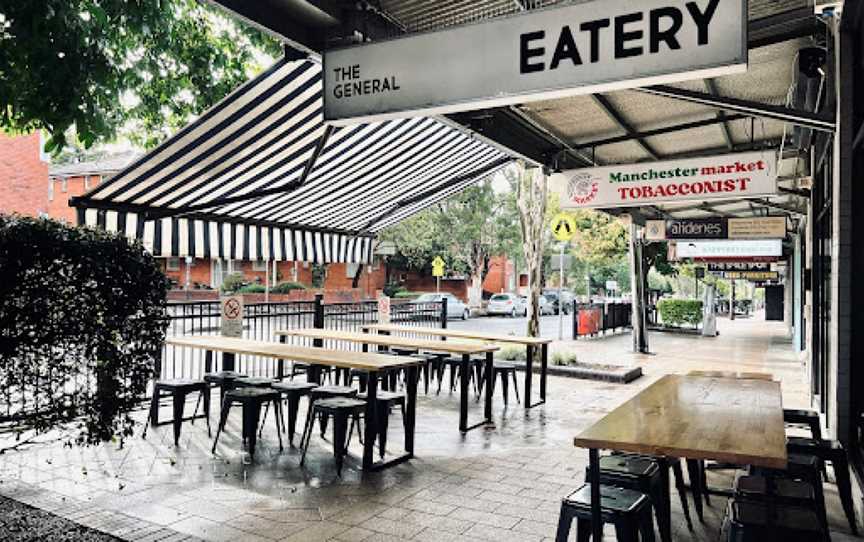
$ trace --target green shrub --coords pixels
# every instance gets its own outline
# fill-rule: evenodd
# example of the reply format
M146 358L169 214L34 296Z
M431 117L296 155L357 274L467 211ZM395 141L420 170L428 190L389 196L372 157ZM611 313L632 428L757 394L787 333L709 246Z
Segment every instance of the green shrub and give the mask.
M393 282L388 282L383 289L384 294L389 297L397 297L398 293L406 291L405 287L399 283Z
M501 349L498 353L497 357L502 360L509 361L526 361L527 357L525 348L513 346L509 346Z
M425 292L416 292L403 290L395 293L392 297L399 299L414 298L418 297Z
M121 236L89 228L73 228L51 220L0 215L0 346L0 420L20 431L33 430L36 434L61 427L74 430L76 442L88 444L131 436L135 425L128 413L140 404L159 361L165 336L167 280L153 257L138 242L131 243Z
M552 364L556 366L568 366L575 365L578 363L577 354L569 352L565 353L560 351L552 353Z
M224 277L220 290L225 293L235 293L248 284L241 273L232 273Z
M261 284L249 284L242 287L236 292L241 293L266 293L266 287Z
M293 290L303 290L307 289L305 285L296 282L287 281L278 284L271 289L271 293L285 294L289 293Z
M663 299L658 302L657 307L664 325L679 326L685 324L693 326L697 326L702 322L703 314L703 305L702 301L685 299Z

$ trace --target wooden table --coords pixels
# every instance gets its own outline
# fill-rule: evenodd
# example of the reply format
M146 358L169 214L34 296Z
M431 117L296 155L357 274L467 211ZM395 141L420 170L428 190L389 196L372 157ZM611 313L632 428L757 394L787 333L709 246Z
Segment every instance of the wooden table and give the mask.
M364 330L389 333L403 333L443 338L453 338L474 340L486 342L524 345L526 349L526 361L524 390L525 400L525 408L531 408L546 402L547 369L548 363L548 346L552 339L533 337L508 335L468 331L450 330L443 328L417 327L403 326L391 324L377 324L364 326ZM534 348L541 348L540 399L537 403L531 403L533 366L533 356Z
M306 328L293 330L278 330L275 335L282 337L299 337L312 339L345 341L362 344L365 352L370 345L407 348L436 353L456 354L461 357L461 368L463 376L469 374L470 356L481 354L485 356L485 396L484 421L468 427L468 411L469 395L468 378L460 378L460 405L459 430L463 432L492 423L492 410L493 352L499 349L495 345L449 341L430 340L389 335L345 331L329 329Z
M614 410L574 439L574 445L589 449L592 489L592 513L599 518L600 510L598 449L608 449L663 457L686 458L691 465L695 460L713 460L742 465L753 465L785 470L787 462L786 444L780 387L778 382L754 379L668 375L662 378ZM593 540L601 541L602 525L596 521L592 523ZM697 485L701 477L696 475Z
M313 347L301 347L292 345L218 336L185 336L165 339L167 345L202 349L209 353L223 352L222 370L234 370L234 355L239 354L280 359L290 359L314 365L356 369L367 372L367 400L365 410L364 443L362 466L363 470L378 470L412 459L414 450L417 381L417 367L422 360L409 357L335 350ZM378 380L381 372L404 367L408 373L406 380L405 441L405 454L385 462L374 463L374 449L377 433L376 400Z

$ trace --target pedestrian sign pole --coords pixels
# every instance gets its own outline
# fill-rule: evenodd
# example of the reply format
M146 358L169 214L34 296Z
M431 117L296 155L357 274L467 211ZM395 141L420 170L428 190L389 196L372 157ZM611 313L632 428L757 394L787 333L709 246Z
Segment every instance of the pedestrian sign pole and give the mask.
M563 323L564 303L562 295L563 291L564 261L565 251L575 233L576 227L575 221L570 215L563 213L559 213L553 217L550 225L554 236L560 243L559 266L558 303L558 339L563 340ZM576 317L574 312L574 319Z
M445 261L439 256L436 256L432 262L432 273L435 278L436 276L436 293L440 293L440 282L441 278L444 274Z

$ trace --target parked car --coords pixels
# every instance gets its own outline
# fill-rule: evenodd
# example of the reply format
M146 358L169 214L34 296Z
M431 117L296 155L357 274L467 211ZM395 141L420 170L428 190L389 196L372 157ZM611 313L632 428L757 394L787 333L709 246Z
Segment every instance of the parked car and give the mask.
M552 302L548 298L541 294L538 298L539 310L539 315L550 315L555 314L555 309ZM527 296L520 296L524 303L528 306L528 301Z
M548 289L543 291L543 296L547 298L551 303L553 307L553 314L558 314L559 310L559 305L563 304L563 314L569 314L572 309L574 299L573 294L567 290L561 290L561 297L564 303L559 303L558 289Z
M487 308L487 314L492 315L505 315L513 317L520 315L527 316L527 304L523 298L513 293L505 293L503 294L495 294L490 299Z
M423 294L416 298L413 302L418 304L439 302L446 298L447 300L447 319L453 319L460 318L466 321L470 316L470 308L458 298L454 295L445 291L444 293L429 293Z

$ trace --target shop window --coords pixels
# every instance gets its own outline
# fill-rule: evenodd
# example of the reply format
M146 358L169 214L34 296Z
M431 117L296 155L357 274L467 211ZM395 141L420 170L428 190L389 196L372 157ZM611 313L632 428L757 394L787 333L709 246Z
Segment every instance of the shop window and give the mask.
M345 265L346 273L346 278L353 279L357 275L359 264L353 263L349 263Z
M180 258L172 257L168 257L166 263L166 269L169 271L180 271Z

